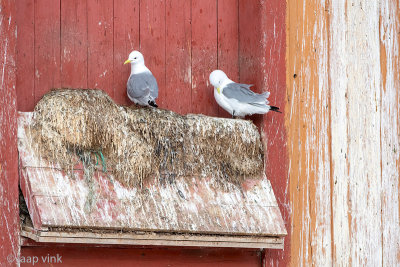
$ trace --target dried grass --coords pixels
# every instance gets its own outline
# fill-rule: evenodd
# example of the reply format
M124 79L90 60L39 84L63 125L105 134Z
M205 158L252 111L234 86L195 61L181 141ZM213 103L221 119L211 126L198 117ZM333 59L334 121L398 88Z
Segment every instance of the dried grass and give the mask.
M172 182L177 177L211 177L221 181L228 181L236 184L247 178L261 177L263 172L263 152L258 131L254 124L250 121L216 118L199 115L182 116L170 111L151 108L133 108L116 105L107 94L100 90L58 89L47 93L35 107L34 125L31 129L31 135L37 145L38 152L48 160L60 164L61 168L70 169L77 163L77 154L81 156L85 168L92 168L99 160L100 151L104 156L107 168L111 168L116 179L126 186L139 186L153 178Z

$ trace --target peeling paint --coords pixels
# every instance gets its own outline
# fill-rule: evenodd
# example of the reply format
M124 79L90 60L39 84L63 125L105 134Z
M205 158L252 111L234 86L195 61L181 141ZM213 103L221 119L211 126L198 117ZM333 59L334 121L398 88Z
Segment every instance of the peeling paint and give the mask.
M399 225L399 152L395 147L399 147L399 81L398 54L399 10L396 1L387 0L378 2L357 1L311 1L293 2L288 6L287 35L289 46L287 52L288 64L287 69L288 99L287 124L289 135L288 141L290 165L289 169L293 230L291 234L291 265L388 266L399 265L400 238Z
M0 95L0 234L0 266L19 266L14 260L19 258L20 253L19 238L18 181L18 172L16 144L16 136L17 132L16 123L16 108L15 101L16 97L15 86L16 79L15 56L15 49L16 39L14 34L16 30L14 9L12 7L15 1L0 1L0 31L1 35L0 48L0 66L1 70ZM2 23L7 21L9 23Z

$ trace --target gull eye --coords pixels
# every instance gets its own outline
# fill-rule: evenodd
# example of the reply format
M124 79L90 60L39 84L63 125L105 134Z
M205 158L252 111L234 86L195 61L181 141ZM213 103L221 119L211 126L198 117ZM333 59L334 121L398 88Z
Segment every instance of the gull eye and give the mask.
M136 58L138 57L134 57L134 60L138 59Z

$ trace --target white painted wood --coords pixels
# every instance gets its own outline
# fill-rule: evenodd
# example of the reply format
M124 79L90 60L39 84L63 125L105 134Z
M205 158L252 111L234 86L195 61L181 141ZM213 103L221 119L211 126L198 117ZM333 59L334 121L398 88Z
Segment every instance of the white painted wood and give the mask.
M380 79L379 16L379 4L375 1L348 1L344 4L340 1L332 1L332 17L330 25L331 34L330 43L330 70L332 109L331 115L332 125L332 161L334 184L333 204L334 218L334 225L335 263L339 265L351 265L378 266L382 264L381 202L381 146L380 142L381 108Z
M380 19L381 65L383 69L381 79L381 149L382 157L381 161L382 165L382 219L382 266L399 266L400 240L399 201L399 159L400 143L399 136L400 132L399 117L400 90L399 71L400 62L399 59L399 34L400 30L399 19L399 2L394 0L389 0L385 1L380 1Z
M306 147L312 147L316 150L310 149L310 154L313 155L310 159L311 168L310 172L314 172L318 178L315 180L315 184L310 184L311 190L315 187L315 208L312 212L315 216L315 223L312 227L312 261L317 266L332 266L331 229L331 174L330 145L329 104L329 90L326 89L329 87L328 66L328 21L326 18L326 10L329 4L325 1L320 1L318 11L316 15L316 22L313 29L314 38L313 41L313 46L316 52L316 59L318 68L317 85L319 87L314 89L315 101L310 102L310 107L313 109L311 121L313 127L309 127L309 133L306 135L313 138L308 138Z
M348 119L347 115L348 111L347 87L348 81L346 70L347 59L346 42L347 33L346 32L346 5L345 1L332 1L330 13L330 26L329 30L330 34L329 53L330 64L329 69L331 96L331 140L332 166L332 177L333 181L332 196L333 236L334 249L333 262L341 266L345 266L349 264L350 256L350 229L349 220L350 220L348 196L349 190L349 186L348 165L347 161L348 153Z

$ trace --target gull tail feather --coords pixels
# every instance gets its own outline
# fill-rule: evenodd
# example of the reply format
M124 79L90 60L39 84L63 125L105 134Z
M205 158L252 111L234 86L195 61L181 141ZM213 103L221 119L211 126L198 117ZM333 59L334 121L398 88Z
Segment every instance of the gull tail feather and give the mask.
M268 92L261 93L261 96L265 97L263 98L268 98L270 96L270 92L266 91Z

